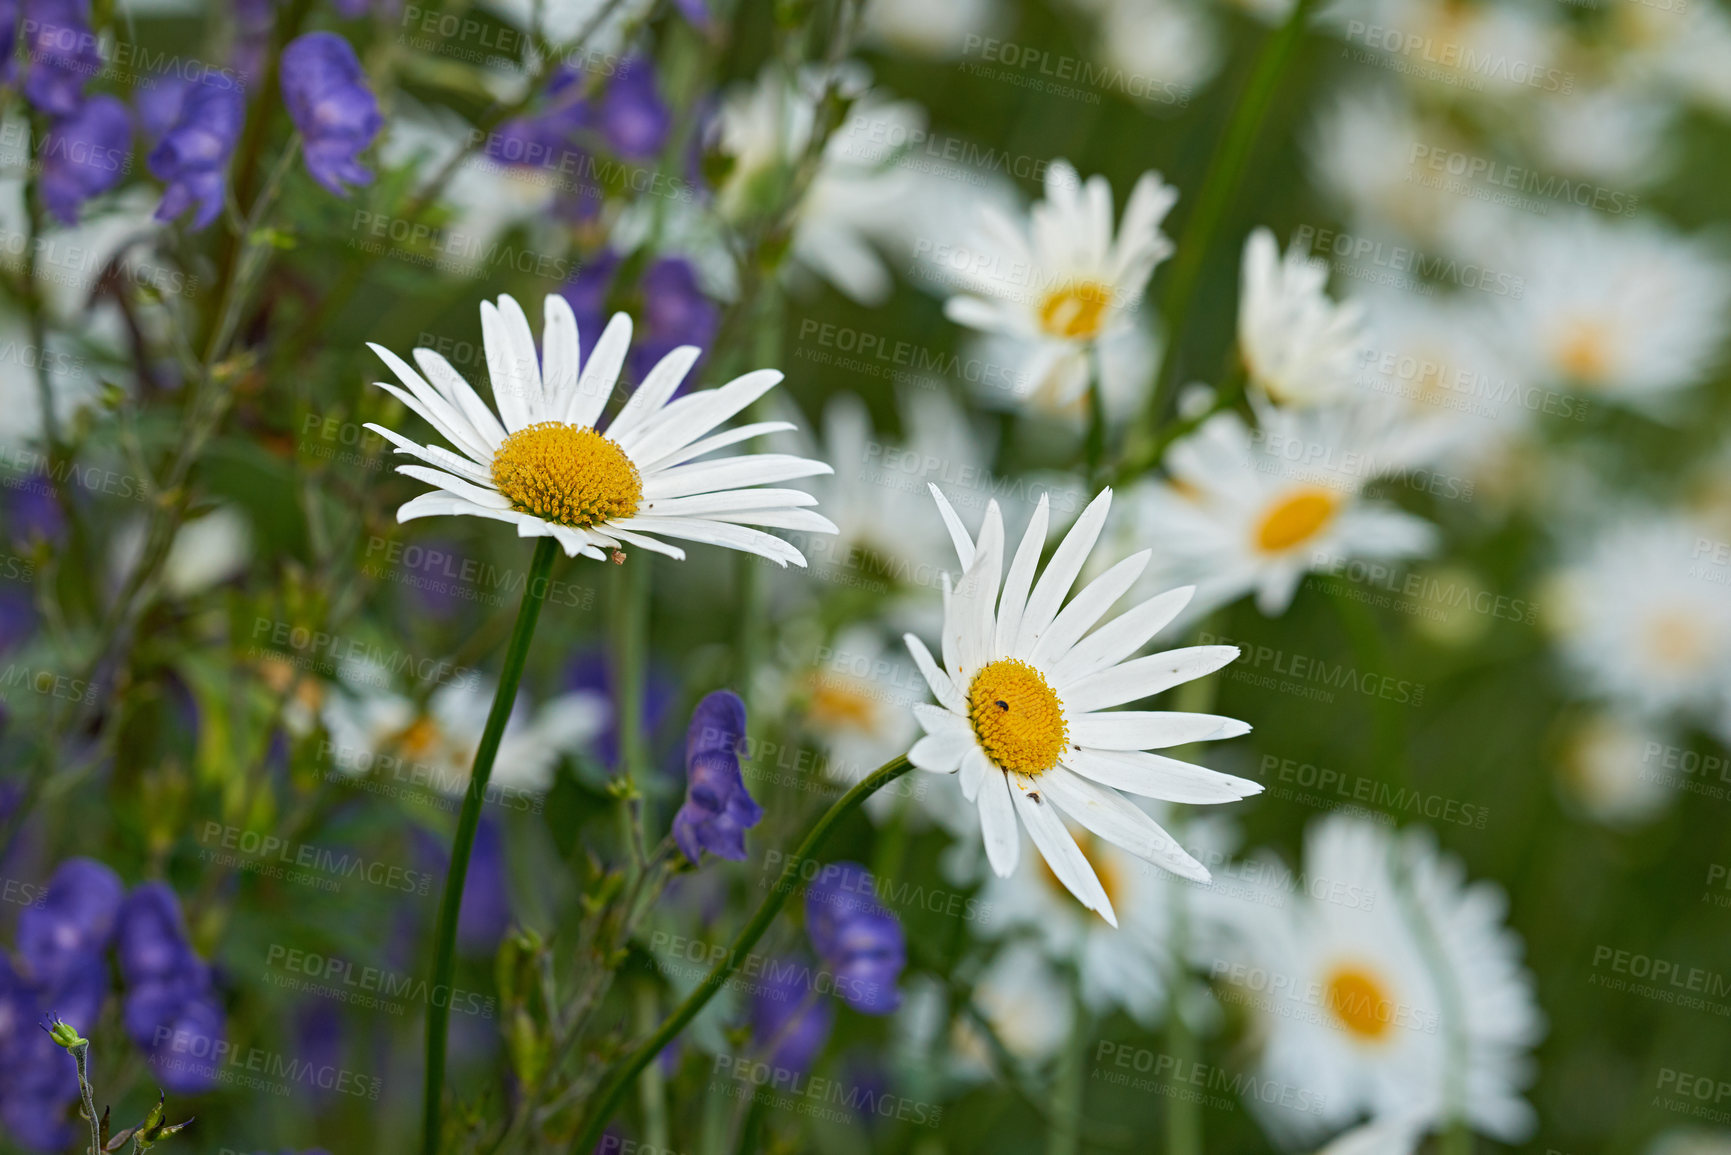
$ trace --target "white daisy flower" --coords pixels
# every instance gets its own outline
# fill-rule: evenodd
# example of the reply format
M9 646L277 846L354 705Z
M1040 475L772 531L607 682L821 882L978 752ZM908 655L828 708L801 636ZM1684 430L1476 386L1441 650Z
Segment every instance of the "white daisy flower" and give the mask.
M627 314L616 313L581 364L576 319L564 297L551 293L545 300L544 357L538 357L528 319L509 295L481 305L483 337L497 416L443 357L424 347L413 352L421 372L379 344L370 345L403 384L377 383L434 427L458 452L420 444L375 423L366 426L426 465L400 465L397 471L438 487L399 508L398 522L434 515L474 515L514 524L520 537L552 536L569 555L601 559L629 544L683 560L684 551L659 539L665 537L715 544L802 566L805 558L792 545L753 526L832 534L836 527L809 508L816 500L800 490L757 487L831 472L823 462L777 454L739 455L698 461L718 449L790 427L781 422L763 422L712 432L783 380L779 370L756 370L716 389L674 396L702 350L682 345L657 362L601 433L598 426L627 354L632 326Z
M999 34L1007 21L1006 7L1001 0L952 0L948 3L934 4L924 0L870 0L864 11L864 35L869 42L911 56L933 59L948 59L964 55L970 43L978 43L978 38Z
M1499 299L1504 309L1503 337L1511 353L1532 380L1583 389L1636 405L1699 382L1711 369L1724 338L1731 301L1731 267L1711 248L1647 220L1615 222L1582 210L1556 220L1508 219L1494 241L1506 255L1507 265L1526 277L1521 296Z
M1336 815L1314 824L1307 835L1304 858L1306 890L1282 903L1258 900L1241 887L1234 896L1202 894L1199 909L1219 937L1212 969L1227 1002L1249 1007L1258 1048L1257 1079L1308 1094L1285 1097L1305 1110L1257 1095L1250 1106L1284 1145L1312 1145L1350 1126L1328 1151L1385 1154L1414 1151L1423 1135L1464 1117L1476 1130L1513 1143L1530 1134L1534 1113L1518 1092L1530 1079L1529 1049L1544 1032L1530 976L1520 964L1520 939L1503 925L1507 900L1491 883L1466 884L1459 862L1441 855L1426 830L1399 836L1380 824Z
M1069 163L1055 160L1046 170L1045 200L1031 207L1025 226L989 205L980 211L974 258L955 271L964 291L946 301L946 313L954 322L971 328L1021 337L1064 353L1078 353L1127 322L1139 304L1154 267L1173 250L1159 225L1178 197L1152 170L1139 177L1127 203L1115 237L1112 222L1112 193L1104 176L1096 175L1083 182ZM1084 357L1069 357L1069 372L1057 391L1059 403L1069 402L1084 392L1090 375Z
M1310 258L1302 245L1292 245L1282 259L1272 232L1260 227L1248 237L1242 259L1238 330L1239 349L1250 381L1278 403L1307 405L1337 398L1349 390L1364 342L1363 308L1355 302L1336 304L1327 296L1328 265Z
M346 670L347 689L325 695L320 715L329 734L335 771L350 777L382 772L396 780L428 787L448 796L460 796L468 789L474 755L491 708L495 687L473 678L455 680L434 691L423 709L407 698L383 688L384 671L374 668ZM528 706L526 693L520 693L501 743L488 791L503 794L542 794L552 786L554 770L561 755L583 749L604 730L612 711L605 696L592 692L576 691L551 699L537 709Z
M1731 685L1731 604L1722 570L1700 556L1702 542L1713 536L1691 518L1665 513L1631 514L1585 536L1547 587L1548 623L1558 635L1563 660L1589 695L1614 702L1655 721L1677 713L1711 717Z
M1222 668L1239 654L1230 646L1192 647L1126 661L1183 608L1193 591L1176 589L1137 605L1092 633L1088 632L1139 577L1152 551L1129 557L1063 603L1100 534L1112 497L1106 489L1084 510L1036 581L1050 507L1042 498L1006 570L1004 525L998 505L988 504L977 542L935 486L932 490L964 571L952 590L946 574L941 668L918 637L904 638L939 705L915 704L914 711L927 735L912 747L908 759L925 771L959 774L964 797L977 806L988 860L1000 878L1015 871L1024 825L1056 877L1086 906L1117 926L1111 899L1059 815L1066 814L1093 834L1187 878L1206 880L1208 871L1119 790L1186 803L1228 803L1259 792L1261 785L1145 751L1242 735L1251 727L1235 719L1210 714L1111 710Z
M1382 426L1387 414L1360 406L1333 406L1296 410L1259 406L1259 428L1252 430L1236 412L1221 412L1167 450L1164 463L1170 479L1145 481L1131 493L1136 540L1163 542L1160 581L1196 581L1198 614L1254 591L1259 610L1270 616L1285 611L1304 576L1316 567L1354 558L1396 558L1424 554L1434 545L1435 530L1423 519L1361 496L1362 487L1379 475L1397 470L1407 458L1393 431Z
M1076 0L1077 6L1092 10L1098 22L1094 39L1096 56L1113 71L1100 81L1103 87L1120 76L1119 83L1110 85L1130 97L1151 104L1179 107L1188 103L1193 92L1213 78L1221 62L1220 35L1209 9L1188 0Z

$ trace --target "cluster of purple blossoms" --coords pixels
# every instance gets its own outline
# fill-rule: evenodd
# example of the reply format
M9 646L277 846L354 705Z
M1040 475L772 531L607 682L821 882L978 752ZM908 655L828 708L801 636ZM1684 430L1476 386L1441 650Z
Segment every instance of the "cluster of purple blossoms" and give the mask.
M651 260L636 282L637 288L631 301L609 303L608 296L623 261L619 252L605 248L586 261L560 292L571 303L580 333L599 334L615 307L622 307L633 316L636 325L633 344L627 360L627 373L639 381L662 357L681 345L692 345L704 349L710 348L719 326L720 308L702 291L695 266L682 256L660 256ZM699 378L695 368L686 381L695 382Z
M110 991L108 951L115 949L126 984L124 1019L130 1037L148 1056L159 1085L178 1094L205 1091L213 1084L212 1071L185 1061L191 1055L210 1055L226 1028L209 966L197 957L188 943L176 896L162 883L146 883L127 893L119 877L103 863L75 857L58 867L39 902L19 914L15 954L0 953L0 1120L9 1135L35 1151L62 1150L72 1139L67 1112L79 1096L75 1062L37 1025L52 1014L83 1034L93 1030Z
M197 956L189 941L177 898L166 884L155 882L135 887L121 913L115 939L121 972L127 984L123 1018L129 1036L146 1055L159 1084L172 1093L191 1094L207 1090L214 1084L216 1071L208 1058L225 1036L225 1017L209 965Z
M103 65L97 39L90 25L88 0L24 0L21 24L16 4L0 4L0 17L6 24L3 46L6 50L0 82L10 83L16 75L12 60L19 26L23 28L25 67L23 90L27 100L50 119L47 130L38 144L41 201L54 218L65 224L76 224L81 204L117 185L130 166L132 122L125 104L110 95L85 96L86 81Z
M282 97L302 138L302 149L309 173L322 185L338 196L346 196L350 185L366 185L372 180L371 172L359 164L358 155L370 145L383 125L383 119L354 49L342 37L330 32L311 32L298 37L284 49L280 63Z
M855 1010L872 1015L888 1015L900 1006L901 998L897 983L906 963L906 934L897 917L878 901L872 874L856 862L828 863L808 888L806 908L807 932L813 948L833 977L832 991ZM835 1010L808 968L788 959L765 968L765 980L755 991L751 1013L752 1036L759 1058L781 1071L808 1071L828 1041Z
M719 690L705 696L693 712L686 743L687 790L685 800L672 822L672 832L677 845L694 864L705 850L718 857L741 862L747 857L744 842L745 831L762 819L763 812L744 786L740 762L745 740L746 712L743 700L731 691Z
M150 172L168 185L155 215L161 221L174 220L193 208L193 229L208 227L222 210L226 192L228 163L240 136L245 114L244 91L217 73L198 80L164 76L138 94L139 118L153 147L146 160Z

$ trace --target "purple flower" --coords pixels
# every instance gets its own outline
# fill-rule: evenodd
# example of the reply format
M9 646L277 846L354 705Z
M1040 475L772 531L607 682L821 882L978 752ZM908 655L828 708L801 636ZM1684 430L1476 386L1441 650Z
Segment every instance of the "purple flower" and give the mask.
M140 99L140 114L156 143L147 160L150 172L168 185L155 215L158 221L172 221L196 206L191 228L202 229L214 221L223 208L228 162L240 136L244 117L244 97L238 86L210 81L196 84L168 77L154 84Z
M0 85L10 85L15 82L17 73L15 60L19 19L19 0L0 0Z
M682 257L661 257L651 264L641 279L640 289L643 300L641 329L632 351L635 362L633 369L639 380L662 357L680 345L693 345L707 349L713 341L719 325L719 308L700 290L694 265ZM697 380L696 368L687 380Z
M302 135L303 154L312 177L338 196L347 196L348 186L369 184L373 174L358 163L358 154L369 146L384 122L354 50L342 37L330 32L310 32L295 39L284 49L281 60L281 89L288 111Z
M13 966L10 959L0 951L0 1126L9 1137L29 1149L43 1152L63 1150L72 1138L66 1122L67 1108L79 1095L73 1058L37 1027L47 1010L39 992ZM94 1013L83 1017L69 1019L76 1028L87 1031L94 1026Z
M48 987L66 980L86 960L102 954L112 940L125 889L117 875L105 865L87 858L72 858L61 864L50 880L42 903L25 908L18 918L17 948L35 983Z
M611 664L600 650L591 650L580 655L567 666L564 685L570 691L586 691L603 696L613 705L603 729L591 742L597 761L610 769L618 766L620 755L619 717ZM674 703L678 690L676 681L657 665L651 664L645 675L639 722L640 730L653 742ZM596 335L601 331L598 323L589 333ZM668 768L657 761L656 770L664 771Z
M170 981L193 969L198 960L189 942L178 900L173 891L163 882L151 882L136 887L126 899L119 914L117 941L121 973L130 986Z
M28 64L24 87L26 97L37 108L55 117L66 117L78 112L84 102L85 82L102 64L97 40L89 25L89 0L24 0L22 25Z
M261 71L268 51L275 22L274 0L235 0L234 7L235 40L233 54L235 72L248 84Z
M484 815L477 830L459 912L457 933L459 946L465 953L490 955L496 951L511 922L512 912L507 882L504 836L499 819Z
M100 95L88 99L76 113L55 122L45 135L41 148L41 195L51 214L65 225L76 224L82 203L114 186L123 176L130 160L132 125L127 107L114 96Z
M704 850L724 859L745 860L744 831L762 819L763 810L750 796L743 782L739 758L745 735L746 720L745 705L736 693L724 690L710 693L695 708L687 734L686 765L688 782L685 801L673 820L673 836L690 861L696 863Z
M4 520L13 541L26 542L37 537L52 542L58 539L64 527L63 514L55 498L53 484L46 475L33 474L18 485L0 493L0 508L4 509Z
M658 93L655 70L647 58L635 58L626 62L609 84L601 102L598 118L601 135L619 156L634 160L642 160L657 156L665 145L672 128L672 111Z
M836 974L835 992L855 1009L867 1014L889 1014L901 1004L896 984L906 962L906 936L898 919L877 900L872 874L856 862L827 864L807 891L807 929L814 948Z
M788 960L774 960L764 971L764 979L755 987L751 1013L753 1047L776 1071L798 1073L808 1071L827 1042L833 1024L834 1006L827 998L819 997L810 981L811 969Z
M178 899L168 885L158 882L135 887L122 906L116 938L122 973L128 985L123 1012L124 1025L131 1039L146 1054L157 1082L171 1093L195 1094L214 1086L217 1073L209 1059L227 1033L224 1013L215 990L210 967L195 953L187 937Z

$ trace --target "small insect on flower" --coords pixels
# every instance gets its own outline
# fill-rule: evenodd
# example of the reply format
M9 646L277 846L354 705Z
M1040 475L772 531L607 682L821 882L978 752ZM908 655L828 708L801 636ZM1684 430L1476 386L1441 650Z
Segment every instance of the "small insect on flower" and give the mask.
M521 537L552 536L570 555L622 562L626 544L684 559L684 551L661 540L667 536L755 553L779 564L806 565L800 550L755 526L833 535L837 527L810 508L817 500L803 491L761 486L833 472L824 462L780 454L748 454L701 460L718 450L766 433L793 429L787 422L759 422L713 432L783 380L777 370L756 370L718 388L675 397L702 351L692 345L675 348L652 368L602 433L598 427L627 355L633 326L627 314L616 313L581 363L576 317L563 296L547 296L541 356L522 308L509 295L480 306L484 343L497 416L444 357L424 347L413 352L420 372L381 345L371 345L403 384L378 383L441 433L458 452L419 443L374 423L366 426L426 465L401 465L397 471L438 487L399 508L398 522L434 515L475 515L515 525Z

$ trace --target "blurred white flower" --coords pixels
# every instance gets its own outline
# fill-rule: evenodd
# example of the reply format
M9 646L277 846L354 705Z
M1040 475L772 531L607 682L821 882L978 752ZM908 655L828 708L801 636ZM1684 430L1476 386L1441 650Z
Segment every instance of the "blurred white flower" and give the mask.
M1293 244L1282 259L1272 232L1260 227L1250 234L1243 251L1237 331L1240 351L1250 382L1279 404L1308 405L1337 399L1349 391L1364 342L1363 309L1357 302L1334 303L1326 294L1327 262L1310 258L1302 245Z
M1604 86L1578 88L1569 93L1546 94L1534 100L1530 144L1543 167L1561 174L1614 183L1619 187L1569 188L1569 199L1615 215L1632 215L1640 199L1630 190L1650 185L1663 176L1669 158L1667 132L1676 114L1673 105L1632 88ZM1551 173L1541 174L1548 185Z
M1494 241L1524 279L1522 295L1497 298L1504 320L1501 335L1517 365L1534 381L1573 387L1638 405L1698 382L1711 368L1718 356L1731 312L1731 267L1709 246L1648 220L1616 222L1582 210L1557 219L1508 218Z
M952 58L963 55L977 39L995 35L1007 22L1008 13L1002 0L947 0L943 3L933 3L929 0L869 0L864 13L864 30L867 41L906 55L936 59Z
M1095 55L1107 68L1098 85L1149 105L1187 106L1194 92L1211 80L1219 68L1221 52L1216 24L1205 7L1190 0L1074 0L1079 6L1092 11L1096 19Z
M982 331L1010 334L1066 354L1079 352L1113 332L1133 315L1155 266L1173 250L1159 226L1178 194L1154 172L1144 173L1135 184L1114 237L1111 190L1104 177L1095 175L1083 183L1070 165L1057 160L1046 169L1046 199L1032 207L1025 222L1017 222L989 205L980 211L977 233L966 247L971 258L958 262L957 277L964 291L946 301L946 313L954 322ZM1057 404L1064 405L1085 393L1090 369L1084 357L1067 358L1064 378L1053 386Z
M409 699L383 688L388 676L380 667L355 665L345 671L345 688L325 693L320 714L331 739L333 771L355 778L371 774L403 786L425 786L449 796L462 796L469 784L472 766L496 688L469 675L452 680L432 693L423 709ZM612 707L603 695L583 690L552 698L537 709L529 706L526 691L520 691L499 749L488 789L508 793L542 794L552 786L554 769L562 755L580 751L604 730Z
M1586 692L1656 721L1680 712L1710 716L1731 684L1731 565L1716 565L1701 547L1713 537L1691 518L1660 512L1625 514L1566 543L1564 567L1546 587L1547 623L1557 632L1562 658Z
M1429 552L1435 541L1435 530L1423 519L1360 496L1361 489L1376 477L1405 467L1378 412L1356 405L1293 410L1259 406L1259 428L1251 429L1237 413L1221 412L1166 451L1167 479L1141 482L1125 496L1132 511L1131 540L1159 543L1161 556L1155 583L1194 582L1198 588L1193 617L1254 591L1259 610L1271 616L1287 609L1303 576L1314 569L1338 566L1351 559L1408 557Z
M1006 571L1005 527L997 503L989 503L976 542L936 487L932 489L963 569L954 589L945 581L941 668L918 637L906 635L907 645L939 704L912 707L926 733L907 755L916 767L934 773L959 774L963 794L978 807L987 858L999 878L1012 875L1021 853L1021 829L1025 826L1046 864L1083 905L1117 927L1112 900L1060 816L1068 816L1093 834L1184 877L1206 881L1208 871L1120 791L1192 804L1223 803L1261 792L1261 785L1147 751L1239 736L1250 727L1237 719L1202 713L1113 710L1218 670L1238 655L1235 646L1199 646L1131 659L1182 610L1192 591L1185 588L1154 596L1096 630L1092 629L1140 576L1152 551L1132 555L1064 602L1103 529L1112 494L1105 489L1079 517L1036 582L1050 508L1042 498Z
M1291 1093L1253 1097L1251 1107L1284 1146L1312 1145L1368 1116L1370 1121L1338 1137L1330 1152L1411 1153L1423 1135L1464 1117L1474 1129L1512 1144L1531 1133L1535 1116L1519 1092L1532 1076L1529 1052L1544 1030L1518 937L1503 925L1507 898L1490 882L1467 884L1459 861L1440 854L1429 832L1417 827L1402 836L1365 819L1336 816L1313 822L1305 838L1302 895L1276 890L1258 897L1254 881L1227 892L1199 891L1197 910L1219 936L1213 976L1223 984L1223 1000L1249 1009L1258 1046L1256 1077Z
M1406 102L1386 89L1358 89L1341 95L1320 113L1307 139L1308 166L1315 185L1347 209L1358 231L1376 235L1391 228L1406 237L1431 238L1438 234L1459 199L1419 178L1423 170L1418 166L1419 146L1435 147L1452 139L1436 122L1420 118Z
M159 574L163 591L172 598L183 599L198 595L243 572L253 556L251 527L245 516L230 506L221 506L203 515L186 521L177 530ZM118 581L124 579L138 562L145 543L146 525L142 518L128 522L116 536L112 546L112 565Z

